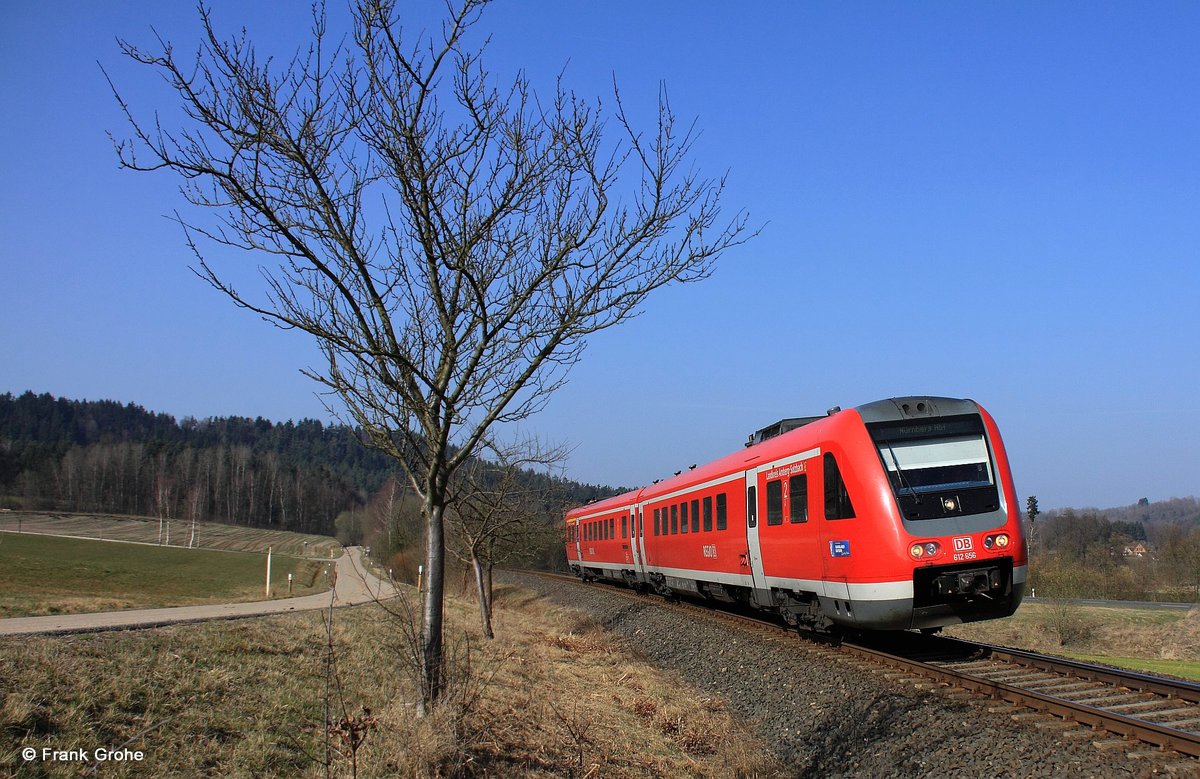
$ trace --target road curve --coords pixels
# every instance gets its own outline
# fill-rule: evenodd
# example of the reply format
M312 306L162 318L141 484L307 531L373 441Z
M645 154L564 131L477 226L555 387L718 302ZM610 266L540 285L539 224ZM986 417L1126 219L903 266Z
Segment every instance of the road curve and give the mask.
M332 591L301 597L264 601L76 614L0 619L0 635L48 634L89 632L148 627L220 619L227 619L328 608L332 601L335 606L354 605L389 596L393 591L392 585L368 573L362 563L362 548L350 547L336 560L335 585Z

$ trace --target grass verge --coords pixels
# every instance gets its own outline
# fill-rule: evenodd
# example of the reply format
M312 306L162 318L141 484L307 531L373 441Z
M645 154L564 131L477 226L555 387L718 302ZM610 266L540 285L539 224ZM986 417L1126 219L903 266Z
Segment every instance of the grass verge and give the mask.
M448 646L459 670L469 657L470 677L454 674L443 705L425 719L414 718L414 686L405 669L403 630L376 605L336 611L332 633L342 694L334 696L334 717L369 724L355 756L359 776L521 776L538 777L749 776L778 774L762 747L731 718L720 699L690 690L681 678L646 666L584 615L551 607L531 595L498 587L495 611L498 639L487 643L479 639L473 602L447 600ZM103 765L103 776L116 777L187 775L260 776L325 776L326 631L320 616L310 614L71 637L36 637L0 644L0 767L20 776L76 776L90 769L90 762L23 761L21 750L117 747L142 751L145 759ZM335 736L329 743L333 776L351 775L347 743Z
M254 600L265 597L265 556L261 554L223 552L200 549L186 549L74 539L40 535L0 533L0 571L4 571L4 586L0 593L0 617L32 616ZM288 596L288 573L292 574L292 595L306 595L326 590L325 562L272 555L272 596Z
M1106 663L1149 673L1164 674L1200 681L1200 606L1189 611L1083 606L1062 602L1024 603L1013 616L1005 619L949 627L945 632L949 635L1051 654Z

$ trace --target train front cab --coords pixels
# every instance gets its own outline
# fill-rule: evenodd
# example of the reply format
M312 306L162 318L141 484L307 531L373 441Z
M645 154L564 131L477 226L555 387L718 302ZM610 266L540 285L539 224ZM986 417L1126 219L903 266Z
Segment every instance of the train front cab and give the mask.
M857 620L879 628L935 628L951 624L1006 617L1015 612L1024 595L1027 566L1026 548L1006 453L993 419L972 401L937 398L901 398L858 407L886 478L893 516L899 520L902 560L911 574L911 599L858 601Z

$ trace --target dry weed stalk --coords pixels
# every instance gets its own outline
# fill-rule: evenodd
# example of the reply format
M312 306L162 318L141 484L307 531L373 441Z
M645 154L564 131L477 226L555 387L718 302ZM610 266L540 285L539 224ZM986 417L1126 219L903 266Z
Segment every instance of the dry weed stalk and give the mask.
M551 702L550 707L559 723L571 741L575 758L575 766L582 776L586 765L585 759L587 750L594 745L594 740L588 735L595 721L589 717L580 717L578 703L573 704L571 712L565 713Z
M349 713L337 662L337 650L333 634L334 605L336 600L335 590L331 590L328 612L324 619L326 634L324 716L324 764L327 778L332 777L334 752L344 760L349 760L352 778L358 776L358 752L370 731L377 727L378 721L369 708L363 706L360 715L353 715ZM337 704L343 715L333 721L332 707L335 693Z

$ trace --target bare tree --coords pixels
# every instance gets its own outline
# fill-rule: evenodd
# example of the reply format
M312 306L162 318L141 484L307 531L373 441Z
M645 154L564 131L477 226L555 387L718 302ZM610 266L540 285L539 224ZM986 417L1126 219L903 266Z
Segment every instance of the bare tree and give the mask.
M476 459L461 467L456 475L451 492L449 551L473 571L479 603L482 628L486 639L495 638L492 626L492 577L494 567L527 554L544 540L549 528L544 520L551 498L541 490L531 488L523 478L522 469L537 467L549 469L561 463L565 456L564 448L542 448L533 441L501 452L502 462L496 464Z
M163 75L184 114L176 129L142 117L112 88L132 127L130 139L113 138L122 166L138 171L170 170L182 177L181 193L198 211L176 216L198 261L195 272L237 304L280 326L313 335L328 364L304 373L329 389L372 444L396 459L422 501L426 525L426 588L422 605L423 712L441 693L444 514L454 473L504 426L538 412L583 353L587 336L635 317L647 295L667 284L705 279L720 253L750 237L743 212L724 222L718 208L725 181L702 178L689 164L695 129L679 126L661 89L656 126L645 135L632 125L615 88L612 107L582 99L558 82L549 100L538 99L524 73L502 85L483 67L483 46L469 46L466 35L479 20L485 0L464 0L448 10L439 34L404 39L395 0L356 0L352 35L340 46L330 46L324 8L315 9L311 45L282 65L258 54L246 34L223 41L207 9L199 8L205 38L194 56L182 57L161 37L152 50L121 42L123 53ZM202 252L201 243L246 250L261 258L262 293L234 288L231 273Z

